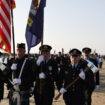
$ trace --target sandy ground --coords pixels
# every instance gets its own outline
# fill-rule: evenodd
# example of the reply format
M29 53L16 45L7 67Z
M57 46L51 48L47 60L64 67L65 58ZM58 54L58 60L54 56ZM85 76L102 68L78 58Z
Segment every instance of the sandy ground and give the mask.
M92 105L105 105L105 61L101 70L100 68L100 86L97 90L96 88L94 92L93 91L92 100ZM54 99L53 104L54 105L65 105L63 101L62 96L56 101ZM6 97L8 92L7 92L5 88L5 94L4 99L0 104L1 105L10 105L8 103L8 99ZM30 105L35 105L33 98L33 96L30 100ZM58 94L57 90L56 93L57 94Z

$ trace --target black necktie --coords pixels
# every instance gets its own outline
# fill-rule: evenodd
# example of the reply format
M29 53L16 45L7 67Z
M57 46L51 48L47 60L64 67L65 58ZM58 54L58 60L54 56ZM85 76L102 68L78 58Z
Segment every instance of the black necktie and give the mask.
M46 60L45 59L44 64L46 64Z

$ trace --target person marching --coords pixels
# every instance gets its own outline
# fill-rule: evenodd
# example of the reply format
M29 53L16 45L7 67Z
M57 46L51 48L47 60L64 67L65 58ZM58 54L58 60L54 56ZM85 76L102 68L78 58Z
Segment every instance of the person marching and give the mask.
M64 55L60 52L58 52L58 56L56 58L57 65L58 67L58 71L62 70L61 69L62 64L63 65L65 58L64 60Z
M86 80L85 84L86 82L85 87L86 87L85 90L85 96L86 100L85 101L85 105L91 105L92 98L91 100L92 94L95 88L95 84L94 75L92 71L90 69L86 74L86 78L85 82ZM83 54L83 58L84 60L88 60L92 62L93 62L94 65L97 66L97 61L94 59L90 57L91 49L87 47L86 47L82 49Z
M60 93L63 94L63 98L65 103L65 105L84 105L85 99L84 92L85 94L85 82L84 84L85 79L85 75L84 71L87 66L87 62L82 59L81 58L81 51L77 49L73 49L69 51L70 56L71 64L64 66L61 67L61 70L59 74L58 81L59 81L58 84L58 88ZM66 87L75 80L79 75L80 79L68 89L66 91Z
M96 74L96 79L95 77L96 81L95 80L96 83L96 88L97 90L100 86L100 72L99 74L100 70L98 70L98 72ZM98 53L93 54L95 55L95 58L97 62L97 66L99 69L99 57Z
M52 105L54 95L55 85L54 87L54 82L58 83L57 82L58 79L56 78L58 77L57 74L58 73L57 68L57 64L55 60L51 59L50 58L50 51L52 48L51 46L47 45L42 45L39 49L41 52L41 54L36 62L37 69L34 70L38 70L36 72L36 83L34 92L35 98L35 105Z
M3 62L3 61L1 62L0 63L0 103L2 99L3 101L4 95L4 83L5 83L7 79L6 75L7 76L6 74L8 73L5 73L5 71L6 65L5 67L6 63ZM1 57L1 56L0 55L0 57ZM3 59L2 58L2 60L3 60Z
M35 78L34 75L32 65L32 61L30 59L29 60L25 54L25 45L24 43L21 43L17 44L17 57L15 61L15 64L13 58L10 59L7 64L7 68L5 69L8 69L9 73L8 71L8 76L6 76L10 79L9 80L7 84L7 86L9 90L9 96L8 94L9 101L9 105L29 105L29 102L30 90L33 85L34 79ZM15 71L15 75L14 76L13 71Z
M99 56L99 67L101 70L104 60L103 58L100 54Z
M4 95L4 77L0 66L0 103L3 98ZM1 66L1 65L0 65Z

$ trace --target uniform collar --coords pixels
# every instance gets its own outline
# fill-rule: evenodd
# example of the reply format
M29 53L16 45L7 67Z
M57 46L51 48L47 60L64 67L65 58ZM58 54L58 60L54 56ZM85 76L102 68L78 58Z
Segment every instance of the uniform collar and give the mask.
M48 63L49 59L45 60L44 59L44 63Z
M72 68L77 68L78 64L79 63L75 64L72 64Z

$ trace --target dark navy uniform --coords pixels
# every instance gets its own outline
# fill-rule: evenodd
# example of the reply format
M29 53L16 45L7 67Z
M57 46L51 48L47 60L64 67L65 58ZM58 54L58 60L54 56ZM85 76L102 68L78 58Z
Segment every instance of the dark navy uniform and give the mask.
M93 92L95 88L95 84L94 75L92 71L90 69L87 73L86 71L86 75L85 86L85 97L86 101L85 99L85 105L91 105L91 100L92 92ZM82 52L86 54L87 58L86 60L88 60L92 62L96 67L97 65L97 64L96 60L93 59L89 57L90 52L91 54L91 49L86 47L85 49L84 47L82 51L84 51Z
M72 65L63 65L59 74L59 83L58 87L59 91L63 86L65 88L73 81L78 77L81 71L82 68L84 70L87 66L87 62L81 59L78 63L74 69ZM66 105L84 105L85 99L84 92L85 94L85 81L81 79L78 80L78 81L67 90L68 91L63 94L63 98L65 102Z
M0 100L3 99L4 93L4 83L8 82L7 81L7 77L8 79L7 75L9 73L5 70L6 66L7 65L3 63L3 65L1 62L0 67Z
M92 101L91 97L93 92L95 88L95 84L94 75L92 71L90 69L87 73L86 71L86 78L85 82L86 80L85 85L85 94L86 100L85 104L87 105L91 105L91 99ZM94 63L95 62L94 59L90 58L91 59L87 59Z
M59 54L57 58L56 59L58 66L61 66L63 63L64 57L61 53L60 51Z
M34 80L33 65L32 66L33 62L32 60L27 58L27 56L23 55L23 57L21 58L17 57L19 58L16 58L15 62L17 65L17 69L15 71L15 78L13 78L12 73L13 75L13 70L11 70L11 66L14 62L14 60L12 59L9 60L7 64L8 68L5 69L8 69L9 73L8 71L8 77L7 75L8 79L8 84L7 82L8 86L7 84L9 91L10 89L9 93L8 98L9 96L9 104L12 105L29 105L30 89L33 85ZM12 79L19 78L20 73L24 62L25 61L26 59L26 61L23 68L22 74L20 78L21 80L21 84L18 85L19 89L17 92L16 88L13 87L16 86L12 83L10 82L14 80ZM25 44L22 43L17 45L18 49L23 50L21 49L25 49ZM18 98L19 97L21 98ZM17 100L18 99L20 100ZM21 104L18 104L19 103Z
M98 88L99 88L100 82L99 78L100 79L99 69L97 73L96 71L96 82L95 80L96 84L96 88ZM95 53L95 59L97 62L97 67L99 67L99 57L97 53ZM97 86L98 86L99 87L97 87Z
M3 74L1 70L0 71L0 100L4 99L3 98L4 92L4 83Z
M56 64L55 60L51 59L47 59L47 60L41 62L40 66L37 66L36 70L35 68L36 72L36 82L34 94L35 96L35 101L36 105L52 105L54 94L55 89L54 82L57 82L58 78L57 80L57 62ZM45 74L45 79L41 79L41 85L40 83L39 74L42 72ZM44 45L42 46L44 51L46 52L46 50L50 51L49 48L49 46L48 45ZM41 91L41 95L40 92L40 90ZM42 67L42 70L41 69ZM41 87L41 90L40 89Z

